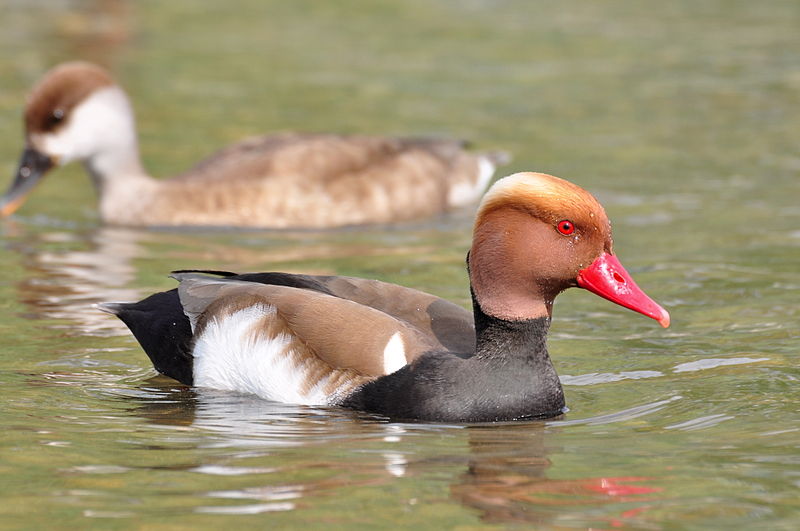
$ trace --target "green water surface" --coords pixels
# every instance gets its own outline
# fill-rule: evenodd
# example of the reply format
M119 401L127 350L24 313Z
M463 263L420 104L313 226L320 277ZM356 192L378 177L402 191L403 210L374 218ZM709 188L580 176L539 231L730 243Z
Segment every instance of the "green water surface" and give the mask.
M130 94L136 109L145 164L156 177L176 174L220 146L249 135L282 130L459 136L485 148L506 148L515 159L503 172L534 169L565 177L591 190L604 204L614 223L616 251L643 289L670 309L674 324L668 329L580 290L568 291L557 302L549 347L563 381L570 412L559 421L478 426L395 423L346 411L282 405L247 397L186 388L156 374L124 325L90 307L93 302L136 299L174 284L166 275L172 269L280 270L355 275L401 283L469 304L464 258L470 239L472 210L398 227L326 232L143 231L100 226L90 183L79 166L54 171L19 212L0 224L0 528L26 529L367 528L467 529L486 528L797 529L800 525L800 435L798 347L800 328L800 6L796 1L557 2L512 0L297 1L228 0L224 2L75 0L3 2L0 32L0 187L11 177L23 144L20 115L26 92L47 68L62 60L81 58L107 65Z

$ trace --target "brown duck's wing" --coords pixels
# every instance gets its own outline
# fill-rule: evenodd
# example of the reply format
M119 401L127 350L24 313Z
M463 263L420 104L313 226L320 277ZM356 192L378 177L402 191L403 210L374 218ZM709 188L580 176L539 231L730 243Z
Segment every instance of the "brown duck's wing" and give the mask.
M177 181L189 179L194 180L246 180L260 179L275 172L276 163L280 160L282 152L294 146L313 145L315 139L320 135L286 133L271 135L248 138L230 145L216 152L182 174L170 180Z
M418 290L384 282L344 276L315 277L331 294L378 310L408 324L425 335L442 349L465 354L473 353L475 346L474 320L471 312L451 302Z
M250 138L231 145L215 153L175 179L251 180L264 178L273 175L294 175L324 181L381 167L400 156L412 156L419 164L437 162L441 170L453 171L466 161L472 161L474 156L466 154L463 142L449 139L399 138L325 134L284 133Z
M425 352L436 350L439 346L408 324L378 310L352 301L310 290L225 279L216 279L194 274L179 274L179 295L185 313L191 321L195 337L201 337L210 323L217 323L236 318L237 312L254 307L274 308L259 326L253 328L248 332L254 342L265 334L272 340L281 335L305 346L305 352L336 370L351 370L363 376L376 377L393 372Z
M467 354L474 352L475 338L474 326L472 313L458 305L425 292L381 281L352 277L296 274L276 272L238 274L218 271L177 271L172 274L194 273L219 275L235 280L257 283L286 286L315 291L348 300L373 308L405 323L423 334L440 349Z

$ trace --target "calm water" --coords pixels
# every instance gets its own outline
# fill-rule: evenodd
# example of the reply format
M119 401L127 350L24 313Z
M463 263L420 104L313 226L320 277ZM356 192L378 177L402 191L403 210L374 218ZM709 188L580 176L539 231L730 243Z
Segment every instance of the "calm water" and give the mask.
M672 311L670 330L576 289L559 298L550 343L571 410L563 421L485 426L403 424L338 410L298 407L186 388L157 375L123 325L90 307L100 300L130 300L173 285L168 270L193 267L243 271L284 270L358 275L403 283L467 304L463 258L469 243L471 211L403 227L318 233L139 231L99 227L90 183L78 167L55 172L14 218L0 222L0 497L0 528L208 528L224 526L370 528L756 528L800 528L800 432L798 355L800 284L800 5L793 0L767 2L713 1L559 3L539 1L228 1L198 8L196 2L5 1L0 22L0 186L11 178L22 143L19 115L25 92L47 67L63 59L88 58L111 67L136 103L144 161L155 175L174 174L227 142L260 132L289 129L463 136L484 147L509 149L516 159L507 170L534 169L570 178L597 194L615 222L616 249L641 286Z

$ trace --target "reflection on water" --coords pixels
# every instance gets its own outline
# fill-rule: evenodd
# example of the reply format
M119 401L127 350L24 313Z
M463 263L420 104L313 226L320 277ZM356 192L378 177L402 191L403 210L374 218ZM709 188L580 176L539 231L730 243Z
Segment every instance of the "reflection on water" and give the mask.
M480 511L482 520L491 523L523 523L541 525L551 524L559 519L560 509L581 505L626 503L627 508L618 512L616 516L606 516L607 523L615 527L634 524L629 519L638 517L637 526L647 521L642 517L653 497L664 489L653 484L652 478L640 477L595 477L566 480L547 479L546 473L551 464L547 456L547 440L552 434L540 423L498 428L493 426L468 428L469 456L468 469L451 488L452 495L463 503Z
M202 268L243 272L262 270L265 264L281 264L277 269L288 271L297 270L305 273L332 274L337 271L315 264L321 260L348 259L353 256L368 257L418 256L424 254L436 255L437 250L430 245L398 233L393 240L377 243L368 232L352 238L347 231L336 233L299 232L293 233L244 233L227 235L219 230L219 238L211 242L186 240L191 233L168 233L113 227L100 227L81 231L59 230L37 231L8 220L4 222L5 248L16 254L27 274L17 284L18 300L30 308L30 318L63 320L64 324L57 324L52 326L88 335L101 336L127 335L127 328L119 321L91 307L98 302L117 302L136 301L152 292L131 288L137 277L136 261L151 258L155 252L165 265L160 275L165 279L171 269ZM312 264L300 267L292 266L296 261Z
M389 423L379 418L338 409L320 409L274 403L253 397L174 385L160 376L139 389L139 396L127 397L136 415L155 425L174 426L192 430L171 435L172 442L182 438L202 441L198 446L213 449L228 448L225 462L185 465L186 470L207 476L250 477L245 488L208 490L203 496L226 503L197 506L197 513L240 515L296 510L306 501L333 495L338 489L360 487L381 488L400 478L415 481L438 471L453 475L449 497L478 514L487 523L521 523L543 525L557 523L562 509L574 506L620 504L621 508L602 518L610 525L645 525L649 505L662 490L651 478L634 476L549 479L549 445L560 424L539 422L465 426ZM323 479L282 482L278 479L290 473L302 475L309 470L327 470ZM280 453L314 453L317 458L281 465ZM451 442L432 454L419 445L432 438L446 438ZM348 473L347 468L355 457L358 461L358 480ZM412 506L421 501L413 495L404 501ZM631 419L630 412L620 412L619 419Z
M127 330L122 323L109 320L99 312L92 309L92 304L104 301L128 301L141 299L141 292L130 287L136 275L132 261L144 253L139 243L143 233L131 230L115 228L100 228L83 233L68 231L17 234L9 230L9 249L19 254L23 266L28 273L17 285L18 299L29 307L36 318L63 320L65 324L56 326L88 335L104 336L124 334Z

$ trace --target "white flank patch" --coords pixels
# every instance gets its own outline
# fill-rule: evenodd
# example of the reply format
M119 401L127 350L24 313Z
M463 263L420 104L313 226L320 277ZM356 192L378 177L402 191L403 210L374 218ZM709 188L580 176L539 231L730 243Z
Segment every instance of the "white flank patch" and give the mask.
M400 332L395 332L386 344L383 354L383 358L384 374L390 374L395 372L407 364L407 360L405 354L405 350L402 338Z
M285 351L292 339L290 335L282 334L268 340L262 336L254 337L252 332L254 324L265 317L273 316L277 313L273 306L257 304L236 312L222 320L214 320L209 322L202 334L197 338L193 353L194 359L194 384L200 387L254 394L266 399L281 402L308 405L325 405L334 402L336 393L330 396L322 391L325 385L334 373L315 383L306 394L300 390L308 386L308 370L303 363L297 364L291 359L293 353Z
M458 183L449 189L448 198L448 202L450 206L457 207L466 205L475 201L481 196L494 173L496 168L495 164L487 157L480 157L478 162L479 166L478 176L474 183Z

